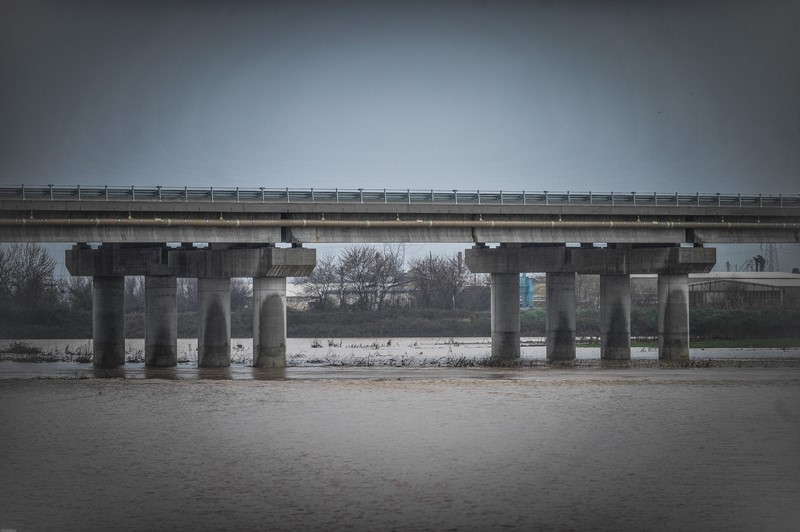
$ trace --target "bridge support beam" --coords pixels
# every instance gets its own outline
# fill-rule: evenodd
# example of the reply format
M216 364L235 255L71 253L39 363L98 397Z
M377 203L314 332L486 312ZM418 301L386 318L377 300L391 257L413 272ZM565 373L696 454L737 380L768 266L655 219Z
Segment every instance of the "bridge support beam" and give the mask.
M286 277L255 277L253 281L253 366L258 367L286 367Z
M92 296L93 306L93 358L94 366L104 368L113 368L125 364L125 327L124 298L125 276L100 276L93 276Z
M546 322L546 353L547 359L553 361L574 359L576 355L576 294L575 290L576 282L576 273L560 273L546 272L546 303L547 307Z
M630 327L631 293L630 275L600 275L600 318L601 340L601 359L608 360L629 360L631 356Z
M206 278L200 277L197 282L199 313L198 342L198 367L226 367L230 365L230 278Z
M672 273L658 275L658 304L659 360L688 360L689 356L689 294L688 273Z
M520 358L519 279L519 273L491 273L491 324L492 358L496 360L510 361Z
M176 278L172 276L153 276L147 275L145 279L145 365L155 367L171 367L177 365L177 323Z

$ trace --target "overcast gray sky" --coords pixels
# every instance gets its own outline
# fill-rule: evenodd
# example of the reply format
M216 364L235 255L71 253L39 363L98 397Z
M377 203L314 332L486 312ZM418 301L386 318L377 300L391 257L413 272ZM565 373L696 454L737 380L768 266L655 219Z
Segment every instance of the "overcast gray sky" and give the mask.
M262 2L74 1L0 0L0 56L3 83L0 104L0 179L5 183L214 185L283 187L472 188L800 193L800 1L724 1L502 2L470 0L413 2Z
M800 1L572 1L504 2L485 0L322 2L80 1L0 0L0 184L121 184L195 186L581 190L800 193Z

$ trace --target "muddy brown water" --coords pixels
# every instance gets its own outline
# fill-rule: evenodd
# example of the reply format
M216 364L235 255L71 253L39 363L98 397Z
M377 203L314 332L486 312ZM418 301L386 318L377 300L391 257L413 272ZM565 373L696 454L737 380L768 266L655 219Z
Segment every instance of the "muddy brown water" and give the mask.
M290 368L268 380L236 379L236 369L185 379L7 378L0 381L0 527L19 530L536 530L796 530L800 510L800 368L770 368L508 370L435 368Z

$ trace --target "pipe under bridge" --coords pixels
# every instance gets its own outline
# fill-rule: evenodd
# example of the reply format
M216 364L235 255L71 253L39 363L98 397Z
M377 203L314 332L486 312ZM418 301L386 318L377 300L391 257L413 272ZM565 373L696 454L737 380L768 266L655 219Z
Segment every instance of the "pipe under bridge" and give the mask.
M108 368L124 364L124 278L128 275L145 275L146 318L145 363L149 366L171 366L177 363L176 278L198 278L199 321L198 362L202 367L230 365L230 278L253 277L254 365L276 367L286 364L286 277L310 275L315 265L315 250L302 247L314 243L431 242L470 243L465 260L472 272L491 274L492 357L512 361L520 356L519 299L519 272L545 272L547 281L547 359L568 360L575 358L575 274L598 274L601 279L601 359L630 359L630 274L658 273L659 313L659 359L676 360L688 358L689 338L688 273L710 271L716 260L715 249L704 246L709 243L754 242L800 242L800 195L685 194L665 193L301 189L20 185L0 187L0 242L77 242L66 254L66 266L72 275L93 276L93 344L95 365ZM166 242L182 242L179 248L167 246ZM274 247L278 242L291 244L290 248ZM209 247L197 248L192 243L208 243Z

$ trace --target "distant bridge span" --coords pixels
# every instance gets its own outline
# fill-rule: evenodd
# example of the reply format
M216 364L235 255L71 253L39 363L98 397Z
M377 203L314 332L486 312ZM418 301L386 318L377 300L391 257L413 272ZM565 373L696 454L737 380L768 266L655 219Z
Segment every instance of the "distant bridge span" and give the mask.
M164 242L269 243L434 242L467 243L497 242L510 243L694 243L800 242L800 195L760 195L687 193L373 190L161 187L65 186L0 186L0 242L66 242L153 243Z
M72 275L93 276L93 344L95 365L109 367L125 364L124 278L130 275L145 275L146 316L145 363L149 366L172 366L177 362L176 278L198 278L198 364L204 367L230 365L230 277L253 277L254 366L284 366L286 362L286 277L311 275L316 263L315 250L302 245L318 243L411 242L471 243L464 256L470 271L491 274L492 357L510 361L520 357L519 272L545 272L547 289L547 356L550 361L575 359L575 281L577 273L601 275L601 359L630 360L630 274L658 273L659 309L659 359L680 360L689 356L688 273L709 271L716 262L716 250L704 244L740 242L800 242L800 195L775 195L585 192L355 190L48 186L0 186L0 242L78 242L66 255L66 266ZM165 246L169 242L182 242L179 248ZM293 244L290 248L274 246L280 242ZM206 248L195 248L197 242L211 244ZM94 249L85 243L102 243Z

